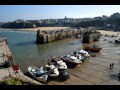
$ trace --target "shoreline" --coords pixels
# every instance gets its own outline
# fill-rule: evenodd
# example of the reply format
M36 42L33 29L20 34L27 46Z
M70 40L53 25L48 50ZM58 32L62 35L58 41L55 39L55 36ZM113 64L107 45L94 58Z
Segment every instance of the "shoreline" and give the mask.
M117 51L117 48L113 46L115 44L109 43L106 41L100 41L100 43L98 42L95 43L98 44L103 47L103 48L100 53L96 54L95 55L97 56L93 57L90 57L89 61L85 61L84 64L80 64L80 66L76 66L73 70L73 67L72 69L70 68L67 70L70 75L70 79L67 80L63 82L61 82L58 80L52 80L54 81L50 80L47 84L48 85L120 85L120 83L117 79L116 77L111 77L113 74L114 72L114 76L115 74L116 76L119 71L119 55L115 54L114 50L116 49ZM40 83L35 80L28 77L23 74L21 70L19 73L19 75L17 74L18 77L23 80L28 80L37 84L41 85ZM114 62L115 63L115 67L113 71L112 72L113 73L109 73L112 71L109 70L109 64ZM107 35L108 33L109 32L113 32L110 34L112 34L115 32L111 31L99 30L102 32L103 31L103 34L105 31ZM113 58L114 56L114 60L113 62ZM117 32L114 33L118 33L119 32ZM94 55L94 53L92 54ZM44 85L43 83L42 85Z
M97 31L104 35L111 35L109 36L113 35L120 36L120 32L109 31L105 30L95 30Z
M7 28L0 28L0 32L1 30L10 31L24 31L33 32L37 32L37 31L39 28L42 32L43 30L46 31L44 30L50 31L54 30L67 29L72 28L70 27L40 27L36 28L21 28L17 29ZM112 34L117 35L117 33L119 37L120 36L120 32L118 30L117 32L104 30L95 30L97 31L104 35L114 35Z
M12 28L14 29L10 28L0 28L0 30L11 30L14 31L12 30L19 31L37 31L38 29L43 30L54 30L67 29L71 27L39 27L37 28L21 28L17 29L16 27L16 29Z

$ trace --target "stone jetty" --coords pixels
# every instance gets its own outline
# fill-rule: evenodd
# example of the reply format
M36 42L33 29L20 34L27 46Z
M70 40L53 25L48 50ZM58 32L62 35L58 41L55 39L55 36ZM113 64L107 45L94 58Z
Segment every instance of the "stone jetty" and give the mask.
M83 35L83 41L81 42L85 43L89 43L94 41L98 41L101 35L101 33L96 31L87 31L89 32L85 32Z
M83 29L67 29L55 30L51 31L53 30L48 31L50 30L46 31L48 30L38 30L36 36L36 44L42 44L49 43L50 42L59 40L72 37L74 36L75 37L78 35L83 35L83 43L88 43L99 39L101 34L99 33L101 32L96 32L95 29L87 29L81 28Z
M38 30L36 36L36 43L39 44L49 43L50 42L59 40L72 37L78 35L82 34L89 31L88 29L64 29L66 30L63 29L61 30L55 30L51 31L53 30L49 31L45 30L45 31Z
M25 82L32 83L30 84L37 85L41 85L43 84L25 75L24 74L20 68L19 66L19 71L18 69L17 73L13 70L13 66L16 65L14 59L14 58L11 51L10 50L8 46L8 43L6 38L0 38L0 81L5 80L11 77L14 77ZM5 67L3 66L3 62L4 63L7 61L10 65L11 66Z

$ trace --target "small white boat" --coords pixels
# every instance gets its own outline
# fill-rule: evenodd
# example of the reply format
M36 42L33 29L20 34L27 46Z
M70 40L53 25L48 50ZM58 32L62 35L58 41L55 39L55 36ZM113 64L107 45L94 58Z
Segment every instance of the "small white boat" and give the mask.
M77 52L74 52L70 54L70 55L75 57L81 61L83 62L85 59L85 57Z
M59 69L59 70L63 70L67 69L67 65L66 64L63 60L56 58L52 58L48 63L48 64L53 65Z
M47 65L49 64L45 65L45 66L47 69L49 73L48 75L53 78L57 77L59 74L58 68L53 65Z
M90 57L90 54L86 51L82 49L79 51L77 52L84 55L82 56L89 57Z
M48 72L42 69L43 68L39 69L39 68L34 66L30 66L29 68L28 66L28 71L31 76L36 80L40 81L41 82L46 82L48 77Z
M69 55L64 55L66 56L63 56L60 58L66 62L76 65L81 63L83 62L78 59L77 58L77 57Z
M80 61L84 62L85 58L85 57L80 54L79 53L77 57Z
M62 61L64 60L59 60L58 62L57 60L57 65L56 66L59 70L63 70L67 69L67 66L65 62Z

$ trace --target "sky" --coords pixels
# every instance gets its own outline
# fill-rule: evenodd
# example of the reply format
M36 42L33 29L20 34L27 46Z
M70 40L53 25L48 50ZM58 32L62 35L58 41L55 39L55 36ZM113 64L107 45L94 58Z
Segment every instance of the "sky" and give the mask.
M119 12L120 12L120 5L0 5L0 22L4 22L13 21L18 19L31 20L50 19L51 18L55 19L60 18L64 18L65 16L69 18L92 18L98 16L106 15L109 16L114 13Z

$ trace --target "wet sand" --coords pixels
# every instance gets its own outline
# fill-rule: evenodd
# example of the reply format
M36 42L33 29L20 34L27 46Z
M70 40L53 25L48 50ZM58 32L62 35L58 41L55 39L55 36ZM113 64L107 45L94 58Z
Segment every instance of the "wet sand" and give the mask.
M120 58L119 60L120 54L120 46L118 45L113 44L115 43L110 43L107 41L102 41L98 42L100 41L96 42L95 43L103 48L102 49L99 53L92 53L90 54L94 54L97 56L95 57L90 57L90 59L85 61L85 62L79 65L74 68L68 68L68 72L70 73L70 79L69 79L65 81L56 80L50 81L49 80L48 85L120 85L120 81L118 79L117 73L118 75L120 68ZM113 69L109 69L111 63L114 63L114 67ZM119 54L115 52L118 52L119 50Z
M120 45L116 45L113 43L107 42L109 41L97 41L99 42L94 42L98 45L102 47L102 51L101 49L100 53L91 53L96 55L96 57L90 57L90 59L85 61L85 62L79 65L74 68L68 68L68 72L70 73L70 79L69 79L65 81L61 81L57 79L58 80L52 80L48 82L48 85L120 85L120 81L118 79L117 75L120 69L120 58L119 60L120 54ZM112 71L111 69L110 71L109 66L112 63L114 63L114 67ZM104 31L104 33L109 34L107 31ZM91 45L95 43L90 43ZM114 32L111 33L111 34L112 35ZM116 31L115 33L117 33Z

